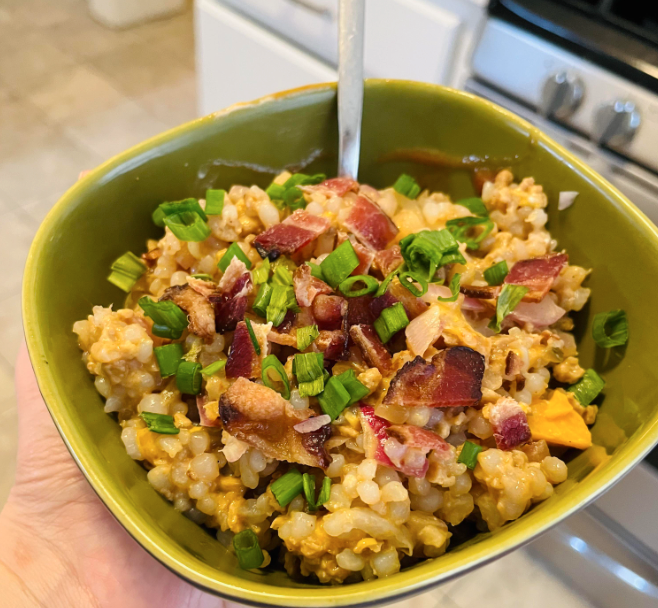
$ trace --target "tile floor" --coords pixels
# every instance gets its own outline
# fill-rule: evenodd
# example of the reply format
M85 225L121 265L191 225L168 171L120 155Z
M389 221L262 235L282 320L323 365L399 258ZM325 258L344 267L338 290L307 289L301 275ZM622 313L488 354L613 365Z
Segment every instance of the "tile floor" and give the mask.
M124 31L112 31L94 22L88 15L85 0L1 0L0 9L0 255L5 268L0 296L0 509L12 484L15 459L17 423L13 376L15 358L22 339L20 320L20 289L23 266L32 237L45 214L83 169L91 168L129 146L166 129L196 117L192 12ZM394 604L392 608L464 608L478 604L497 608L541 608L558 605L564 608L584 608L588 606L522 550L420 597Z

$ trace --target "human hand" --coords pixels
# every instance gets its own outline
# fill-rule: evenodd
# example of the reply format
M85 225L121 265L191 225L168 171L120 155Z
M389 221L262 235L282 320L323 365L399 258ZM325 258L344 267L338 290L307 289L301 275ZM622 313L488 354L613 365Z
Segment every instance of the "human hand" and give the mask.
M170 572L139 546L117 522L97 497L71 457L57 431L40 394L24 344L17 360L16 381L19 433L16 481L5 507L0 514L0 606L65 608L143 608L241 608L236 604L227 602L198 590Z

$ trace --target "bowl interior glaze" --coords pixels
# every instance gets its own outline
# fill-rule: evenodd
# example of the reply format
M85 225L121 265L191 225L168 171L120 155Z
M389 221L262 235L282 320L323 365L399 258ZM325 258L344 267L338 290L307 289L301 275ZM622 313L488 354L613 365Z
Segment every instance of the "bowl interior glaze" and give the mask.
M334 174L337 163L337 122L335 85L320 85L283 93L196 120L148 141L108 161L70 189L46 218L34 241L27 264L23 291L25 328L30 354L44 398L66 443L97 493L132 536L163 564L196 585L235 601L268 606L364 606L418 592L518 547L599 495L644 455L658 438L658 366L658 325L650 292L658 277L658 235L654 226L621 194L572 155L518 117L471 95L432 85L400 81L368 81L365 94L360 180L380 188L390 185L402 171L415 175L422 186L447 191L454 199L474 194L473 169L511 168L517 179L532 175L549 196L549 228L560 246L568 250L572 263L595 269L587 283L594 290L588 306L575 316L582 364L602 372L608 384L593 434L597 445L570 459L568 480L547 500L516 521L492 533L481 534L453 548L441 558L426 561L388 578L359 584L330 587L293 581L281 571L244 572L214 537L173 509L147 482L145 470L125 454L116 420L103 412L103 402L81 360L71 324L89 314L94 304L121 306L124 294L106 281L111 262L127 250L144 252L146 238L159 235L150 214L161 201L204 195L206 188L241 184L267 186L273 175L285 168ZM631 338L626 348L606 351L596 348L589 333L593 313L618 308L628 311ZM559 191L579 191L575 204L565 212L556 210Z

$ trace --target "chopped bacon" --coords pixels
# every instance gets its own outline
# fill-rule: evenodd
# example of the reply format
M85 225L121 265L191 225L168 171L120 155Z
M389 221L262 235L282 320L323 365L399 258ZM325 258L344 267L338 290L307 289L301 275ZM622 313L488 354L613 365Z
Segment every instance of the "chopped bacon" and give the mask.
M398 229L382 209L375 203L363 196L358 196L342 224L351 232L365 245L374 250L382 250L391 242L398 233Z
M192 277L188 275L187 280L188 285L195 291L204 297L208 298L212 295L216 295L218 290L218 285L211 281L207 281Z
M313 342L313 350L316 352L323 352L325 360L335 361L347 358L347 354L348 336L347 331L341 330L326 331L324 330L320 331L318 338Z
M540 302L547 294L555 280L568 263L568 254L552 254L520 261L514 264L505 279L505 284L522 285L530 289L523 299L527 302Z
M460 292L469 298L478 299L483 299L488 300L497 298L500 292L501 288L500 286L482 286L460 285Z
M249 381L244 378L238 378L222 396L219 402L219 413L224 429L234 437L259 450L265 457L311 466L325 468L330 463L323 444L331 433L330 425L326 425L312 433L301 434L292 427L315 414L311 409L296 410L275 391L269 388Z
M218 287L221 292L227 294L232 293L237 281L246 273L248 274L248 270L244 262L235 255L231 260L228 266L224 272L219 282Z
M343 317L347 309L347 303L345 299L339 296L331 295L317 295L313 301L312 308L312 313L320 330L334 330L341 329L342 325Z
M388 428L388 435L395 438L401 443L410 447L419 448L425 448L428 450L450 451L449 444L442 438L434 432L411 424L405 424L403 425L393 425Z
M189 322L188 327L189 331L207 340L212 340L215 334L215 316L213 307L207 298L197 292L189 284L168 287L160 299L160 301L164 301L168 300L172 301L184 311L188 314Z
M375 319L379 317L384 309L389 307L393 305L399 301L392 293L389 288L383 295L378 297L374 298L371 304L371 311L375 318Z
M257 355L245 321L240 321L237 325L225 368L226 378L256 378L260 377L261 369L260 359Z
M215 328L217 332L233 331L236 327L237 323L243 319L247 306L247 298L252 289L251 276L249 272L245 272L239 276L233 281L229 291L225 292L218 292L209 296L208 299L214 307L215 323Z
M162 256L162 251L156 247L141 255L141 259L145 262L148 267L154 267L156 264L158 258Z
M328 179L322 182L319 186L328 189L338 196L344 197L349 191L358 192L359 188L358 182L348 177L337 177Z
M512 398L507 397L499 399L495 404L489 406L489 421L493 428L496 445L500 450L511 450L517 448L530 440L531 434L526 415L518 403Z
M345 322L347 330L354 325L372 325L376 318L372 312L371 307L373 300L372 295L364 295L347 299L347 312L345 316Z
M420 298L416 297L397 280L393 280L388 288L391 293L398 301L402 303L409 318L412 319L418 316L427 310L430 305Z
M262 258L267 257L273 261L283 254L291 255L299 251L329 229L331 223L326 218L315 216L301 209L296 211L282 222L271 227L256 238L253 243Z
M539 303L533 303L521 302L515 308L505 319L505 324L515 323L520 326L527 324L531 325L533 329L543 329L555 323L563 317L566 312L566 310L557 305L551 297L547 295Z
M419 356L404 365L398 372L391 383L383 404L397 404L407 406L449 407L466 406L476 406L481 398L481 387L485 364L483 355L467 347L459 346L443 350L433 357L430 364Z
M373 325L352 325L349 331L349 334L353 341L360 349L364 359L370 367L376 367L385 377L393 372L393 364L391 355L379 338L375 330Z
M306 307L311 306L316 296L322 294L331 294L333 291L329 285L312 275L310 266L307 264L303 264L296 269L293 276L293 284L296 299L300 306Z
M523 365L523 361L519 355L514 352L515 351L509 350L505 360L505 374L504 374L507 378L512 379L516 376L522 371Z
M396 244L387 249L377 251L374 257L373 268L380 271L383 277L385 277L400 266L404 261L399 245Z
M359 261L359 265L351 272L351 276L364 275L368 274L375 255L371 250L355 241L355 239L350 239L344 231L338 231L336 245L337 246L348 240L350 241Z
M394 468L394 466L384 449L384 442L389 438L386 430L392 423L376 415L372 406L361 404L359 412L361 424L364 435L364 447L366 457L375 459L379 463Z

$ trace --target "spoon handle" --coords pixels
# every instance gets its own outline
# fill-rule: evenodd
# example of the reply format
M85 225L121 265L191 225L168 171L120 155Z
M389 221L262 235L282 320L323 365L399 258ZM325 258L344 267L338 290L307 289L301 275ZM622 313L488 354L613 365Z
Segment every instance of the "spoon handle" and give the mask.
M338 174L356 179L358 174L360 147L363 98L363 60L365 0L340 0L339 9L339 70L338 93L339 151L339 161Z

